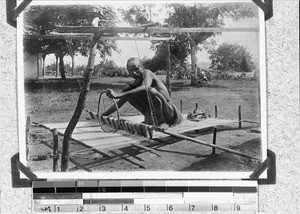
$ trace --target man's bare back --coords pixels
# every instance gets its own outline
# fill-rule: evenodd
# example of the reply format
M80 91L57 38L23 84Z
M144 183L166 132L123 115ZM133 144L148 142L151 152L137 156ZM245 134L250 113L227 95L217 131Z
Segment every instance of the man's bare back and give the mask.
M131 77L135 79L133 83L129 85L120 93L116 93L111 89L106 92L107 96L111 98L120 99L117 103L118 107L119 108L128 102L145 116L145 123L157 125L167 124L173 126L181 122L182 121L182 117L175 106L172 102L171 98L165 86L154 73L147 69L142 69L140 60L136 58L130 58L127 63L127 69ZM116 108L113 106L101 115L108 115L116 111ZM154 124L153 118L151 118L151 111L154 111L158 124ZM153 103L154 106L150 107L150 98Z

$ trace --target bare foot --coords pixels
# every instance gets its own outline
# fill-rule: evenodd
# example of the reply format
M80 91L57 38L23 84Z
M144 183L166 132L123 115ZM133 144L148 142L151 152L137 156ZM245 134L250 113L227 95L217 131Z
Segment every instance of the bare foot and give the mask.
M164 130L167 130L169 127L169 125L165 123L164 123L159 126L159 127Z

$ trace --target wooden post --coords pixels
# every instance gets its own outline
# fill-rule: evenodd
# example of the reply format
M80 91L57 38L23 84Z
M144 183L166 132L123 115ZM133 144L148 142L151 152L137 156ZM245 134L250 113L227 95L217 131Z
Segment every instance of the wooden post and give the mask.
M26 122L26 160L29 160L29 143L30 131L31 123L31 119L28 115Z
M58 136L57 129L53 129L53 172L57 172L58 166L59 155L58 148Z
M61 171L64 172L68 170L69 168L69 155L70 141L72 137L72 134L78 122L84 108L88 92L90 87L91 79L92 72L94 68L95 59L97 52L97 44L102 35L103 35L104 31L102 32L93 34L90 44L88 63L83 75L84 77L83 84L81 90L74 113L64 133L62 154L61 167Z
M215 118L217 118L218 114L217 109L217 105L215 105Z
M242 118L241 113L241 105L239 105L238 110L238 118L239 124L239 128L242 128L242 125L241 116Z
M183 103L182 105L182 100L180 100L180 111L182 114L182 107Z
M195 108L198 109L198 104L197 102Z
M213 145L216 145L216 141L217 129L216 127L213 127ZM216 150L216 148L214 147L212 147L212 153L210 154L215 154Z

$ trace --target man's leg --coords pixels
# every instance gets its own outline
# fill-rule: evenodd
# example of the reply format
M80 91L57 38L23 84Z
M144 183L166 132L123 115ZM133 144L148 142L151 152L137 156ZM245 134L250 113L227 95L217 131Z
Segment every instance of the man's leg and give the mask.
M149 92L153 103L154 111L156 119L157 119L158 125L160 125L164 123L171 124L173 123L176 109L174 109L173 105L166 100L165 97L154 88L150 88ZM149 104L148 96L146 90L145 90L126 96L126 100L135 108L142 113L145 117L145 123L150 124L155 124L151 115L150 102Z
M147 115L149 112L149 107L147 99L147 96L145 91L140 91L142 92L139 92L126 96L126 100L135 108L144 115Z
M152 88L151 87L150 92L153 97L158 97L161 102L161 117L163 114L163 117L167 124L173 121L175 112L173 105L168 102L165 97L154 88Z
M150 104L148 98L148 96L146 90L144 90L139 92L131 94L125 97L130 104L144 115L145 119L144 123L147 124L155 124L154 120L157 120L158 124L156 125L159 125L163 123L167 123L167 121L164 116L164 114L162 110L163 109L163 105L161 99L155 95L150 95L152 100L154 109L153 110L153 115L151 115L151 111Z

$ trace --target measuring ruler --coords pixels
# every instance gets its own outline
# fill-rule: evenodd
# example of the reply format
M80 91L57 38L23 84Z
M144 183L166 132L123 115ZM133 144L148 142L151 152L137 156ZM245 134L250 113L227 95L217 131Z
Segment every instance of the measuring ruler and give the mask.
M211 213L258 213L258 204L257 181L179 181L173 180L169 181L157 180L148 181L130 180L124 180L120 181L112 180L107 181L101 180L84 180L80 181L33 181L33 201L32 206L34 213L56 212L61 213L72 213L76 212L91 213L149 213L154 212L165 213L175 212L194 213L200 212Z

